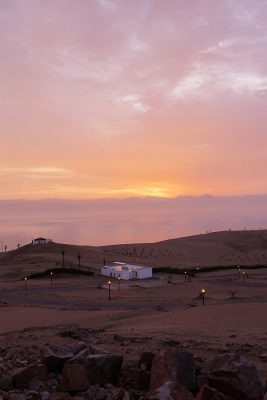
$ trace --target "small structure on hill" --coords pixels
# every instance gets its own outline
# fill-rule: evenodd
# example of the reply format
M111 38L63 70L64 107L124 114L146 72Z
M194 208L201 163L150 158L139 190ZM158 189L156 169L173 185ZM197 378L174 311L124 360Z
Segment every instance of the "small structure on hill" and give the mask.
M139 279L151 278L152 276L152 269L151 267L135 265L125 263L115 262L114 265L104 265L101 269L101 275L124 280Z
M32 244L37 245L43 245L49 243L53 242L52 241L52 239L48 239L40 237L38 238L36 238L32 240Z

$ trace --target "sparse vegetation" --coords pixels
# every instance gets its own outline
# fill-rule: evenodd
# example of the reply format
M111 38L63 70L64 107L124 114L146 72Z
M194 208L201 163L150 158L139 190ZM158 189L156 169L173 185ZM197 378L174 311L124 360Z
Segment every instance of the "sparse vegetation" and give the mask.
M91 271L87 271L74 268L57 268L55 269L50 269L32 274L28 276L28 279L30 279L46 277L50 276L51 272L55 275L62 274L81 275L91 276L95 274Z

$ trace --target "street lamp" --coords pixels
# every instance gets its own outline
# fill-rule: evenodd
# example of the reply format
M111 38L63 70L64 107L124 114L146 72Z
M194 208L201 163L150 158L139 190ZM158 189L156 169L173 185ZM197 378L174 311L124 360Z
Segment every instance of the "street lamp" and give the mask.
M236 267L238 268L238 277L240 278L241 275L240 266Z
M51 286L52 286L53 272L50 272L50 276Z
M80 263L81 259L81 255L82 254L78 253L78 261L79 271L81 266Z
M185 281L186 283L187 277L187 272L186 271L184 273Z
M245 283L245 272L244 271L242 272L243 284Z
M108 300L111 300L111 282L109 279L108 284Z
M120 292L120 281L121 279L119 275L118 280L118 289Z
M62 267L64 268L65 263L65 259L64 255L65 257L65 252L64 247L61 251L62 257Z
M202 297L202 304L204 307L205 303L205 296L206 290L205 289L201 289L200 294L201 299Z
M27 277L24 277L24 287L26 293L27 290Z

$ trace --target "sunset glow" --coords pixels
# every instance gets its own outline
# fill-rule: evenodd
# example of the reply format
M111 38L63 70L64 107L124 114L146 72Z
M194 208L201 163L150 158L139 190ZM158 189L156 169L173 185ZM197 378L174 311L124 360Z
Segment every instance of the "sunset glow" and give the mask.
M266 131L267 72L266 33L267 3L259 0L199 0L152 0L0 0L0 76L1 92L0 109L1 133L0 168L1 200L24 199L31 200L54 199L76 200L142 198L147 197L174 198L178 196L228 196L265 194L267 190L266 161L267 136Z

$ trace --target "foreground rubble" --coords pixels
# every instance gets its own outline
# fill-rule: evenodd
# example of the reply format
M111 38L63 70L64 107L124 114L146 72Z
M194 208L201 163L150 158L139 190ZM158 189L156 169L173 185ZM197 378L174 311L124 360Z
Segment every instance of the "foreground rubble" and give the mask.
M190 344L177 341L158 341L134 335L126 337L116 335L110 336L98 332L84 331L77 326L73 328L52 330L49 335L40 328L2 336L0 347L0 400L150 400L263 400L266 390L265 376L261 375L249 356L253 347L249 346L234 346L214 351L210 358L198 356ZM196 348L207 346L208 344L194 342Z

